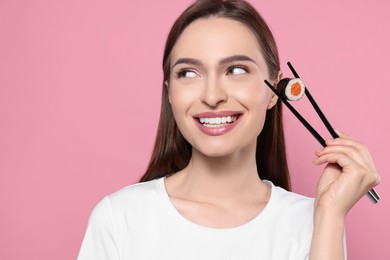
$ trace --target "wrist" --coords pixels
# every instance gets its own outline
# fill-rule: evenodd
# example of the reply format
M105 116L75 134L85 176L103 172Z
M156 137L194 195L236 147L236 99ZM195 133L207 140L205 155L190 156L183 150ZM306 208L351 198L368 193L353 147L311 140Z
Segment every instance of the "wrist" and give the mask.
M325 226L330 228L334 230L335 229L344 230L346 214L344 212L322 207L315 207L314 212L314 225L317 226Z
M323 200L319 200L317 197L314 204L314 213L315 217L317 215L326 218L345 219L346 216L349 210L350 209L346 206L341 201Z
M313 234L310 252L310 259L322 260L323 259L330 259L334 260L339 259L344 259L345 252L344 243L344 233L345 215L338 213L327 208L322 208L316 207L314 213L314 221Z

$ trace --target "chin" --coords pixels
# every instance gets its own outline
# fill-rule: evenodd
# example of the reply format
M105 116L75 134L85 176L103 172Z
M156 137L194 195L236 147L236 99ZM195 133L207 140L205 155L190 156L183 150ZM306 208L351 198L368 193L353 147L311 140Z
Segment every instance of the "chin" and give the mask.
M256 142L254 142L250 144L244 145L241 142L241 145L239 146L233 144L221 143L220 142L216 143L208 142L210 143L200 145L198 146L193 146L195 150L204 156L212 158L220 158L229 157L235 154L236 153L243 152L246 150L252 150L252 148L256 146Z
M200 153L206 157L213 158L222 158L227 157L233 154L233 151L230 152L225 150L208 150L206 151L199 151Z

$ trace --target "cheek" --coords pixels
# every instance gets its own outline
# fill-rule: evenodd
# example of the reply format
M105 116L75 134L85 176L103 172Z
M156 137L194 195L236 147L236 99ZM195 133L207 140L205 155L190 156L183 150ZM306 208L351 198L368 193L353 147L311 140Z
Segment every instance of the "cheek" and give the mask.
M237 91L235 95L238 101L248 108L249 109L255 109L260 111L265 110L266 110L269 103L270 97L270 93L263 87L256 84L253 84L244 88L246 89L241 89L241 91Z
M169 95L172 106L179 107L185 106L189 106L199 99L200 96L202 92L203 86L202 81L198 80L190 80L186 82L178 82L174 80L172 80L169 91Z
M182 120L186 117L191 106L194 102L195 98L197 94L195 93L194 93L193 89L186 86L178 86L172 85L169 91L169 95L170 101L171 106L174 117L179 126L180 125L181 125Z

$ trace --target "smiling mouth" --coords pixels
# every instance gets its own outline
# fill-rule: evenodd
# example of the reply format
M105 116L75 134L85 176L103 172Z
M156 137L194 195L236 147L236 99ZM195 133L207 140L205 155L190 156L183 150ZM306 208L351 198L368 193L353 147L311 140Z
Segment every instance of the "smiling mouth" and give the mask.
M203 126L208 127L213 127L215 128L220 127L225 125L234 123L239 117L240 115L236 114L238 115L227 116L219 117L201 117L197 118L200 124L201 123Z

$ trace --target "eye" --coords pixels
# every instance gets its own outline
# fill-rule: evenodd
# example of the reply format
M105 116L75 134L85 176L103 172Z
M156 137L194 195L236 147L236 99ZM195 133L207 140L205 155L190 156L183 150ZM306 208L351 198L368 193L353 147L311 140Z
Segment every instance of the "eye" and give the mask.
M229 75L239 75L244 74L249 72L249 70L247 66L243 65L233 65L228 68L227 73Z
M177 77L180 78L193 78L197 76L197 75L194 71L186 69L182 69L177 72L176 73Z

